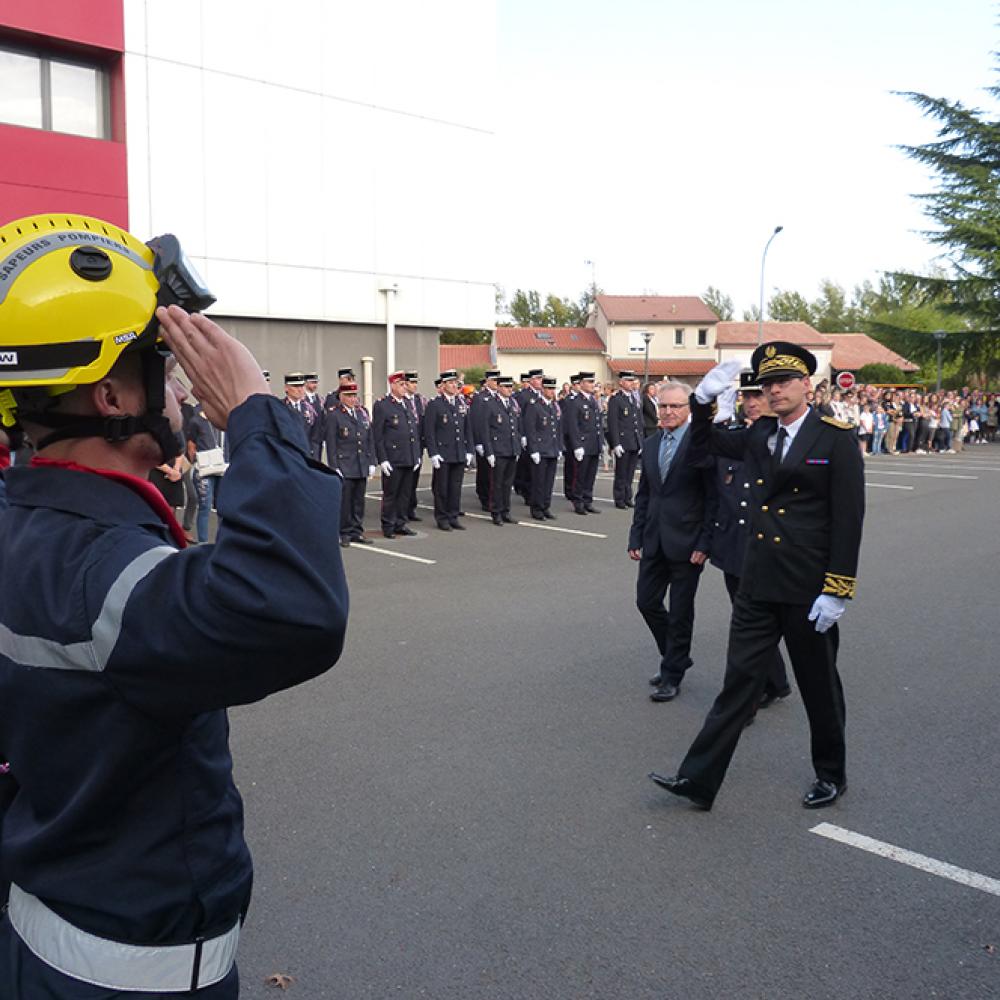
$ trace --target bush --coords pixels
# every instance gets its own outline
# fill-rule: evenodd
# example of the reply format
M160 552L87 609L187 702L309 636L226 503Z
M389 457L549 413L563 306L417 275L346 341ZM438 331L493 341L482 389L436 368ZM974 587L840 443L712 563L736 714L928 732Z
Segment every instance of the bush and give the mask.
M856 374L858 382L865 384L875 383L880 384L900 384L914 381L914 374L908 375L899 368L890 364L880 363L874 363L863 366Z

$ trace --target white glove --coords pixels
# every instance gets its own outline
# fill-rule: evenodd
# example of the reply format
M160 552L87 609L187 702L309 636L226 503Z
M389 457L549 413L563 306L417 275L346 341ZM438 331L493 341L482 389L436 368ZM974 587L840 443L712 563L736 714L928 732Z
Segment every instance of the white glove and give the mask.
M474 453L466 453L466 467L471 469L474 459Z
M841 618L846 606L846 599L837 597L827 594L821 594L814 602L808 616L808 620L816 622L815 628L817 632L824 633Z
M368 467L368 477L370 478L374 476L378 470L377 466L372 465Z
M389 461L385 461L380 464L380 467L384 475L389 476L393 473L393 465Z
M413 467L413 469L415 472L419 470L421 466L421 462L417 462Z
M480 444L475 444L475 450L478 455L483 456L484 454L484 446Z
M522 448L526 448L527 444L527 440L526 436L522 436L520 439L521 444Z
M621 458L624 453L624 448L620 445L614 446L613 452L616 458Z
M695 398L702 403L709 403L721 394L738 376L743 367L742 361L735 359L730 359L712 368L704 377L695 389Z
M438 470L441 466L443 462L442 456L438 455L432 455L431 458L431 462L434 470Z
M540 453L536 452L530 454L530 458L533 463L537 465L540 464Z
M495 467L496 459L495 455L491 454L486 456L486 460L491 468Z
M583 460L584 454L584 449L582 447L574 449L573 453L574 457L578 462Z
M715 423L727 423L731 421L735 415L737 388L735 385L729 385L716 399L717 411L714 420Z

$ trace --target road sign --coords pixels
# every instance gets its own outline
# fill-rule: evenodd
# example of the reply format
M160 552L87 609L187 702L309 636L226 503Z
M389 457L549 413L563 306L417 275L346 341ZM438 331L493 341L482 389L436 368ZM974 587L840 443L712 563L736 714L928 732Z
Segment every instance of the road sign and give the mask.
M856 380L855 375L849 371L842 371L837 375L836 384L843 390L848 390L854 387Z

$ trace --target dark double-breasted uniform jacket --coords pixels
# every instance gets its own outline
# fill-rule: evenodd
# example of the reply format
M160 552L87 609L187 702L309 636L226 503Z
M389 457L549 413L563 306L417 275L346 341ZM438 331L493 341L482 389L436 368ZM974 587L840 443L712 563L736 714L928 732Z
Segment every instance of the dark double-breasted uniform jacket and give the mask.
M854 597L865 504L863 463L852 428L810 409L780 464L775 465L768 444L778 431L777 417L760 418L751 427L732 430L712 424L712 405L700 404L692 394L692 448L696 456L706 452L743 462L738 485L749 512L750 535L741 572L741 590L757 601L810 605L820 593L846 598Z
M347 479L367 479L369 467L376 465L374 445L370 419L364 407L358 405L352 410L330 396L325 411L324 424L327 464L336 469Z
M388 461L395 467L412 468L419 463L421 456L421 433L419 424L406 400L395 398L391 393L375 402L372 415L372 430L376 456L379 464Z
M565 411L565 430L567 451L572 451L582 447L586 456L595 456L601 453L601 432L602 416L600 407L595 398L584 393L579 393L574 396L567 397L568 406Z
M466 455L474 451L471 423L468 408L463 399L456 397L454 402L450 403L445 395L441 395L429 401L426 406L423 419L423 436L428 455L433 456L438 455L447 463L466 463Z
M548 401L542 396L528 403L522 412L522 428L527 441L527 449L528 454L537 453L543 458L558 458L561 450L561 440L562 434L560 405L556 400Z
M512 396L507 400L508 406L504 406L503 398L498 395L492 397L485 402L483 411L486 433L483 443L485 456L493 455L503 458L517 458L521 451L520 439L522 435L520 407Z
M606 438L612 449L620 445L626 451L640 451L644 438L641 408L637 406L631 395L620 389L608 399Z
M309 445L311 457L316 460L321 459L323 439L322 415L308 400L303 399L297 403L286 397L282 400L284 404L299 417Z
M718 504L710 554L710 562L723 572L737 577L741 574L746 549L750 533L750 502L749 483L743 472L743 461L736 459L717 456L715 463Z

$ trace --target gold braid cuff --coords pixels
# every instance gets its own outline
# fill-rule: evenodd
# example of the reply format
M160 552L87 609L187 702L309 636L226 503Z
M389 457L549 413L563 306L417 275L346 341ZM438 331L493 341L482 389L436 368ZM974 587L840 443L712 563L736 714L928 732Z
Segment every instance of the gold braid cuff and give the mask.
M824 586L822 592L824 594L830 594L837 597L851 599L855 597L856 591L856 578L852 577L835 574L829 572L825 574Z

